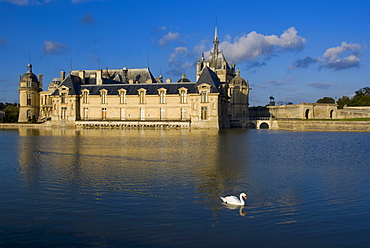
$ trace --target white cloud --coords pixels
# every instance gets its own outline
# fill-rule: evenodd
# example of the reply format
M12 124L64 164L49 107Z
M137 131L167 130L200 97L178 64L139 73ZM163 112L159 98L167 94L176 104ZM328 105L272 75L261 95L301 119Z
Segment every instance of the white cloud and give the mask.
M56 55L63 54L64 54L68 52L68 50L67 45L58 42L50 41L44 41L43 46L44 44L44 54L49 55L58 54Z
M176 32L172 32L170 31L159 40L158 43L160 46L164 46L165 45L169 42L178 40L180 36L180 34Z
M352 43L342 42L340 46L328 48L322 56L315 59L309 56L303 59L299 59L295 61L289 69L302 68L307 68L311 65L315 63L319 63L320 68L326 68L330 69L334 71L338 71L354 67L358 67L360 65L360 61L361 51L365 46L360 46L362 45L356 43Z
M306 39L296 34L298 33L294 27L290 27L290 28L284 31L279 37L275 35L263 35L258 33L254 31L246 35L239 37L235 37L233 44L230 37L219 45L228 60L232 60L236 63L255 60L262 56L264 56L266 60L277 53L289 50L295 50L299 51L303 49L306 42Z
M194 66L194 63L188 61L193 59L192 51L191 51L186 47L176 47L170 57L169 62L168 60L169 65L172 69L166 73L168 73L177 76L182 75L186 70L186 69L190 68Z
M323 67L329 68L335 71L337 71L353 67L358 67L360 64L361 48L363 47L359 44L354 44L345 42L341 42L341 46L334 47L327 49L323 55L319 60L323 63Z

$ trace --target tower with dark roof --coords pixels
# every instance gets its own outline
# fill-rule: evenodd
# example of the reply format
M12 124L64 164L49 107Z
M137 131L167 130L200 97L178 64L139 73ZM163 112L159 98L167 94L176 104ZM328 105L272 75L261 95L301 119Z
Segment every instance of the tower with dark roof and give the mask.
M231 79L235 77L235 66L233 62L231 66L231 68L229 65L224 56L222 51L219 51L218 44L219 46L218 29L217 25L216 24L213 43L214 44L213 49L210 53L210 54L207 60L205 60L204 55L203 53L200 61L198 61L196 68L196 79L198 80L199 77L204 67L208 67L216 73L220 80L220 81L225 83L230 81Z
M240 77L240 72L238 69L236 72L236 76L226 84L227 94L229 98L228 111L230 122L235 124L239 126L244 126L242 122L249 120L249 90L250 90L248 81Z
M27 68L27 72L20 77L20 81L19 92L20 101L19 115L18 122L34 122L38 119L40 103L40 96L39 94L42 90L42 75L39 75L39 79L32 71L32 65L28 63Z

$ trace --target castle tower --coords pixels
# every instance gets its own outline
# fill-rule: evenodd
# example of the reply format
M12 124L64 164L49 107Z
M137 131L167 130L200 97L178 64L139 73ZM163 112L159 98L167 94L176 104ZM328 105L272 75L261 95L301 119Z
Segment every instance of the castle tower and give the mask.
M228 82L233 78L235 77L235 66L233 62L232 67L230 67L224 56L222 51L219 51L218 47L219 43L218 34L218 29L216 24L213 43L213 50L211 51L209 56L207 60L205 62L204 55L203 53L201 61L198 61L196 68L196 80L198 80L202 70L206 66L208 67L215 72L219 78L221 82Z
M28 63L27 68L27 72L20 77L19 97L19 101L20 105L18 122L34 122L38 119L40 103L40 99L39 92L42 91L42 75L39 75L39 80L37 77L32 71L32 65Z
M242 121L249 118L249 93L250 89L248 81L239 76L241 71L237 70L236 75L226 86L228 95L230 99L228 112L231 119Z

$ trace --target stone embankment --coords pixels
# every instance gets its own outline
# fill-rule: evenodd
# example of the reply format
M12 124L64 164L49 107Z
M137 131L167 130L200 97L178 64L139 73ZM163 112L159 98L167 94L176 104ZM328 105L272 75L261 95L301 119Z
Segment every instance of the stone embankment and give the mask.
M276 130L303 131L336 131L359 132L370 132L370 121L341 121L327 120L329 121L321 120L271 120L269 123L269 128ZM150 128L161 129L190 129L190 125L183 123L172 123L171 125L167 125L164 123L151 123L144 123L147 125L138 122L132 123L112 123L98 122L100 123L93 122L89 123L85 122L83 126L82 123L77 123L80 125L72 126L67 126L70 128L109 128L132 129ZM56 126L54 127L50 125L40 124L12 123L0 123L0 129L16 129L24 127L27 128L61 128L61 126Z
M370 132L370 121L337 121L327 120L329 121L322 120L318 121L312 120L306 121L308 120L275 120L273 126L272 124L272 129L284 130L297 131L349 131L366 132Z

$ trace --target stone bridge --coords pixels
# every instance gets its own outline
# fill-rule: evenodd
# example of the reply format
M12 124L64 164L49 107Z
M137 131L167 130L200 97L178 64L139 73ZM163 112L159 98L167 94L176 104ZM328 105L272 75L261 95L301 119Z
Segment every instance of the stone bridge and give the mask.
M270 117L258 117L256 118L249 118L249 119L245 127L249 129L268 129L272 128L273 122Z

